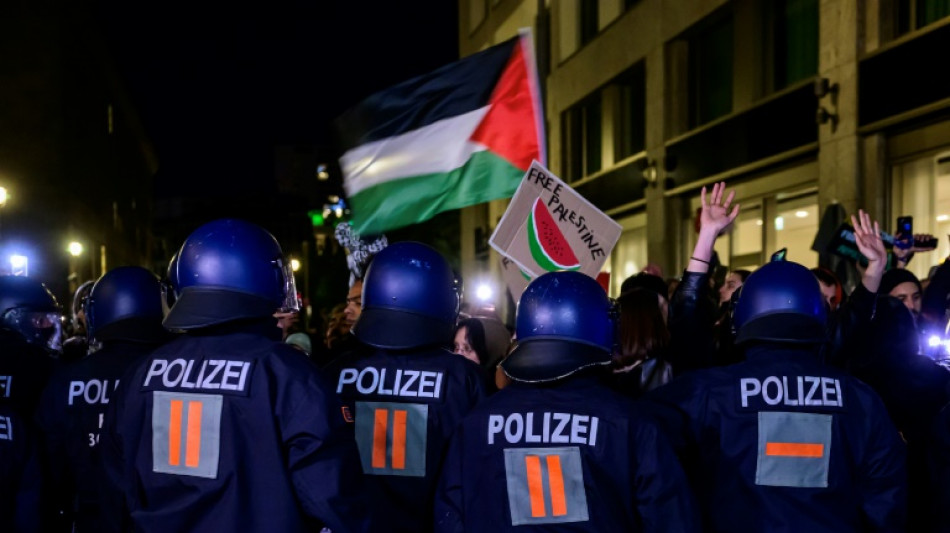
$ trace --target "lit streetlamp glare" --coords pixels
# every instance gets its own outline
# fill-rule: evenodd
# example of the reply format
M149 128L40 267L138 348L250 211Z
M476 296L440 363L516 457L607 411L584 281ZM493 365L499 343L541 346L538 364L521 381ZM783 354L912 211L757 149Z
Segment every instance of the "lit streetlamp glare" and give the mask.
M73 241L68 244L68 251L73 257L77 257L83 253L83 246L80 242Z
M24 276L28 275L28 260L27 256L16 254L9 256L9 262L11 266L11 274L14 275Z
M6 203L8 199L8 192L6 188L2 187L0 187L0 207L3 207Z
M299 270L301 265L299 260L295 259L291 259L290 263L292 270L292 271L296 272Z
M491 299L493 295L493 290L491 286L487 283L483 283L478 286L476 290L476 296L479 300L483 301L487 301Z

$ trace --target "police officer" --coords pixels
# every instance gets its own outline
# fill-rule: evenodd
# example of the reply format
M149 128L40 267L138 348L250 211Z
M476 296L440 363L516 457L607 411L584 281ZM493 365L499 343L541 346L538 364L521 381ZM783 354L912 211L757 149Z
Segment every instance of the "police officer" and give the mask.
M826 339L826 308L817 280L807 268L793 262L778 261L766 264L750 275L739 294L734 315L738 346L744 349L745 361L735 365L692 372L650 393L656 402L671 409L662 415L666 425L684 442L684 465L692 479L708 531L895 531L904 529L906 494L904 446L879 397L864 383L820 362L820 348Z
M99 521L99 495L102 478L100 469L93 465L93 453L99 442L105 411L114 397L114 391L124 373L167 338L167 333L162 326L161 288L157 277L143 267L127 266L111 270L95 283L82 305L86 324L86 338L98 349L80 361L60 367L54 374L44 392L36 418L44 440L44 461L51 477L49 497L61 531L96 532L105 530L106 526Z
M521 297L516 320L518 345L501 366L513 383L478 406L465 420L452 441L440 481L435 508L436 532L472 531L694 531L697 524L687 481L667 440L636 403L614 392L605 384L615 338L615 312L603 289L591 277L575 272L546 273L533 281Z
M20 276L0 276L0 402L10 403L27 422L31 423L39 398L52 370L53 358L60 352L62 339L62 311L55 298L40 281Z
M430 247L417 242L403 242L390 245L375 257L364 278L361 315L353 328L353 335L367 348L347 354L331 365L337 369L337 390L354 420L354 428L366 479L381 490L388 531L418 532L431 530L432 502L438 472L449 438L463 417L484 395L484 385L478 364L448 352L459 307L459 297L453 272L444 258Z
M2 531L11 531L15 533L38 533L48 531L42 522L41 507L41 496L43 488L43 478L33 426L27 423L9 404L0 402L0 523Z
M318 530L323 523L335 532L365 531L369 514L359 485L357 452L332 389L302 352L282 343L273 313L298 309L292 272L275 238L258 226L240 220L222 219L201 226L186 239L177 257L177 299L164 322L166 328L186 332L150 354L124 378L109 409L101 451L110 482L122 489L135 531L201 531L284 532Z

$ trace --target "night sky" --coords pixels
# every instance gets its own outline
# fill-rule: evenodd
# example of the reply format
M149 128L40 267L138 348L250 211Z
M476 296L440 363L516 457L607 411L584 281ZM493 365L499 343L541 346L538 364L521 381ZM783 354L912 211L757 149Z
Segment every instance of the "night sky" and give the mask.
M160 160L157 196L207 196L227 187L246 187L252 192L273 175L273 146L284 144L333 144L332 120L370 93L454 61L458 56L457 4L451 0L414 0L410 2L368 2L337 0L280 0L247 5L173 1L147 4L102 0L97 13L119 69Z

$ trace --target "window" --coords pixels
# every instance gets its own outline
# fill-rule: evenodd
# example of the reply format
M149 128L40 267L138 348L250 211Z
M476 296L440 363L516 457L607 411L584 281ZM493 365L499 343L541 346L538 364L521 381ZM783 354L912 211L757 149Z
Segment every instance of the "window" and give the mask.
M780 0L765 4L772 9L773 53L773 88L777 91L816 74L818 69L818 0Z
M950 15L950 0L893 0L892 7L895 38L910 32L924 27Z
M689 127L694 128L730 113L732 109L733 45L733 24L730 12L703 23L688 39L689 61Z
M779 201L777 209L777 215L773 220L774 227L776 232L776 245L774 250L766 251L770 254L783 248L787 248L787 259L801 264L810 268L818 265L818 254L810 249L818 229L818 205L817 194L810 194L785 201Z
M579 10L580 9L579 18L580 42L581 46L589 42L598 34L599 28L599 0L580 0Z
M941 236L950 234L950 172L950 152L943 152L907 161L892 167L892 196L894 203L892 210L895 220L881 221L882 229L892 234L898 216L913 216L914 234L931 234L939 237L938 247L934 252L917 254L907 267L920 279L928 278L932 267L940 263L941 259L950 255L950 241Z
M598 92L564 112L562 116L562 159L567 181L574 181L601 169L602 136L601 125L601 100L600 93Z
M610 294L619 295L622 282L627 278L642 271L647 264L647 249L646 218L645 214L641 213L619 221L624 229L605 266L610 275Z
M645 81L645 68L642 62L617 78L618 94L617 133L614 137L615 143L615 159L618 161L631 156L645 149L645 114L646 110Z

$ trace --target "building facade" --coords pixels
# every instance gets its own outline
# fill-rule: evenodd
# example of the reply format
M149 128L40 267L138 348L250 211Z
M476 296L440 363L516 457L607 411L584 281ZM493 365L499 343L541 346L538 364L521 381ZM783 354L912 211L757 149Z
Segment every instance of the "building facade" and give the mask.
M605 268L611 272L611 295L616 295L623 279L653 262L668 276L679 275L695 242L695 216L702 186L723 180L736 191L742 212L732 232L718 242L718 255L728 268L756 268L778 249L787 248L789 259L811 266L834 262L811 248L820 227L829 228L863 207L890 232L898 215L914 216L914 233L930 233L940 238L938 251L918 254L910 266L922 280L950 251L950 140L950 76L938 63L939 52L950 48L950 4L921 0L460 0L460 53L465 56L514 36L519 27L533 28L545 103L549 168L624 227L622 235ZM489 234L506 206L503 201L467 209L462 216L462 264L495 275L498 258L477 240Z

